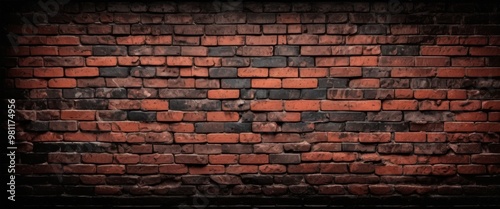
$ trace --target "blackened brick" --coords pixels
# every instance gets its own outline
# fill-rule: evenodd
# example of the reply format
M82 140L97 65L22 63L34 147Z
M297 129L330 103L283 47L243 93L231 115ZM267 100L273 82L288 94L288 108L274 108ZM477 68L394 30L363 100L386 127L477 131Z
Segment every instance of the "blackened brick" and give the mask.
M92 110L104 110L108 108L108 100L102 99L87 99L83 100L76 100L74 103L75 109L82 109L87 110L85 109Z
M300 155L301 154L270 154L269 157L269 162L275 164L273 163L280 164L297 164L301 162Z
M92 54L96 56L119 55L127 55L127 50L126 46L93 46L92 49Z
M72 89L63 89L63 97L66 98L70 99L85 98L93 98L94 96L94 89L85 88L76 88Z
M332 112L334 113L329 113L329 117L330 121L338 122L353 121L364 121L366 117L366 113L362 112Z
M276 46L274 50L274 55L279 56L295 56L299 55L300 50L299 46Z
M221 79L221 87L224 88L235 88L239 89L246 88L250 88L251 86L251 80L249 79Z
M420 49L420 47L419 46L411 45L382 45L381 48L381 54L384 55L389 55L408 56L414 56L419 55Z
M220 68L210 68L209 71L209 76L215 78L232 78L237 77L237 68L234 68L222 67Z
M153 47L151 46L139 45L141 46L129 46L129 47L128 51L129 55L153 55Z
M127 98L127 90L124 88L97 88L96 91L96 95L95 93L96 98Z
M97 118L98 120L109 121L123 121L127 119L127 113L126 111L116 110L102 110L97 112Z
M367 119L370 121L401 121L403 118L403 113L400 111L383 111L379 112L368 112Z
M130 75L134 77L154 77L156 73L156 68L152 67L135 67L130 70Z
M315 130L318 131L332 132L339 131L343 131L345 127L345 124L343 123L317 123L315 127Z
M213 133L224 132L224 123L205 122L201 122L203 123L195 123L195 132L198 133Z
M236 52L236 47L228 46L223 46L219 47L209 47L208 50L208 56L234 56Z
M199 111L201 110L206 111L221 110L221 103L220 101L210 100L194 100L178 99L174 99L169 101L169 108L173 110L195 110Z
M372 25L368 24L370 25L363 25L358 27L358 30L359 34L374 35L382 35L387 33L387 27L384 25Z
M132 111L128 112L128 119L132 121L144 121L149 122L156 121L156 112L151 112L135 111Z
M252 145L238 144L223 144L222 147L222 153L229 154L249 154L253 152L253 147Z
M254 67L285 67L287 66L287 62L286 57L263 57L261 58L252 58L251 61L251 66Z
M249 66L250 62L250 59L248 58L236 57L233 57L229 58L222 58L222 61L221 59L222 66L235 67L244 67Z
M409 143L385 143L387 144L382 144L378 145L377 150L379 153L388 154L405 154L412 153L413 151L413 145Z
M101 67L103 68L99 68L99 72L100 76L105 77L128 77L130 69L127 67Z
M321 88L340 88L347 87L349 80L350 79L338 78L319 78L318 81L318 87Z
M243 179L241 179L244 184L265 185L274 184L273 176L269 175L242 175L241 178Z
M207 96L207 90L186 89L185 89L161 89L159 92L160 99L161 98L193 98L191 99L200 98L206 98Z
M29 131L37 131L44 132L49 130L49 122L45 121L30 121L26 126L26 130Z
M301 89L301 94L300 98L303 99L311 99L315 100L326 99L326 89L303 89L302 91Z
M366 68L362 68L362 71L363 77L379 78L380 77L390 77L391 70L390 68L376 67L364 67Z
M293 67L313 67L315 66L314 59L313 57L288 57L288 66Z
M252 132L252 124L250 123L243 123L235 122L233 123L224 123L224 132L233 133L250 132Z
M300 90L286 90L282 89L276 90L272 89L274 90L269 90L269 98L272 99L287 99L285 100L292 99L299 99L300 97Z
M324 112L302 112L301 115L301 120L304 121L312 121L321 122L325 122L329 120L328 117L329 117L328 113Z

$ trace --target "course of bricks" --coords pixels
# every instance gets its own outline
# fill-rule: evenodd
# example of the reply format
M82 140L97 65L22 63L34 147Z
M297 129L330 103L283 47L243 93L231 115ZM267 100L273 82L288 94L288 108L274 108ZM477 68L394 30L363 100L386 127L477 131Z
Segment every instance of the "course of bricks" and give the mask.
M498 199L500 192L500 5L494 2L410 2L390 1L374 2L234 2L70 2L33 31L19 17L33 18L33 14L42 9L23 6L12 9L5 20L7 31L16 34L17 52L10 47L3 66L7 76L4 83L17 101L19 155L16 170L19 175L18 195L36 199L53 196L75 197L112 197L121 198L219 195L223 197L317 197L453 197L457 200L470 197Z

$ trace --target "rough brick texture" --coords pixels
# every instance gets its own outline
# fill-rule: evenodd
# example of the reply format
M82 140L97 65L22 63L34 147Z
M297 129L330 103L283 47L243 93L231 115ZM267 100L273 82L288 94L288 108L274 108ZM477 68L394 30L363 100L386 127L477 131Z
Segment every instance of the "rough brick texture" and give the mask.
M32 21L34 12L42 10L34 7L12 8L3 21L17 47L8 47L3 66L6 75L5 84L11 96L17 98L18 143L19 151L17 169L19 176L18 195L34 198L64 194L65 198L100 197L118 197L189 196L209 193L223 197L241 198L249 196L290 198L311 195L317 198L333 196L367 198L385 197L404 198L436 197L463 198L497 196L471 205L489 204L500 195L500 18L498 3L391 1L373 2L319 2L305 1L281 2L225 1L203 2L72 2L59 6L57 12L34 30L20 21L20 16ZM277 198L286 205L301 204L319 205L342 204L334 200L299 203ZM449 200L448 204L466 204Z

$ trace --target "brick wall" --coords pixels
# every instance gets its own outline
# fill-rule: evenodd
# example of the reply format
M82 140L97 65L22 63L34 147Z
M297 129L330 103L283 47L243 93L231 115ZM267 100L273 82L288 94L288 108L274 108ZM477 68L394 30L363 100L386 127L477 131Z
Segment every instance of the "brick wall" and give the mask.
M48 14L42 9L23 6L7 8L3 18L8 34L18 45L9 48L3 67L8 77L4 80L11 97L17 98L18 133L17 192L27 200L24 204L50 204L64 200L61 204L89 204L87 197L117 198L116 204L146 204L141 198L172 200L180 196L219 195L227 200L210 199L207 204L236 204L249 199L248 205L265 202L250 198L280 197L267 202L297 200L305 196L316 198L356 198L342 204L362 204L357 201L383 198L401 198L383 203L406 205L411 198L417 198L414 204L427 204L418 198L449 198L447 204L467 204L460 200L478 200L471 205L497 204L500 191L500 81L500 19L498 3L438 2L427 3L391 1L374 2L291 2L191 2L185 3L71 2ZM29 23L44 15L49 18L34 28Z

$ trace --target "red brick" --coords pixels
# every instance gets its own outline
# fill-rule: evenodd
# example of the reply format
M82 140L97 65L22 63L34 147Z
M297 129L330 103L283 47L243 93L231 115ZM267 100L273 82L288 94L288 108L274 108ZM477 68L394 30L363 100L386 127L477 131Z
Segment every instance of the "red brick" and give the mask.
M286 100L288 101L284 101L284 107L285 111L318 111L320 108L320 103L319 101L309 100Z
M385 100L382 105L382 109L385 110L417 110L418 106L418 101L414 100Z
M271 68L269 71L269 77L298 77L298 68Z
M153 99L146 99L141 101L141 109L144 110L168 110L168 102L167 100Z
M267 79L253 79L251 80L251 84L252 88L281 88L281 79L274 79L271 78Z
M46 88L47 86L48 85L46 80L38 79L15 79L15 85L17 88L26 89L33 89L42 88Z
M240 143L257 143L261 142L261 136L260 134L250 133L240 133L239 140Z
M81 68L65 68L64 72L65 76L70 77L94 77L99 76L99 69L96 67L83 67Z
M226 89L228 90L220 89L218 90L209 90L208 93L208 98L211 99L235 99L239 98L239 90L232 90Z
M377 66L378 64L378 57L374 56L351 56L350 59L350 66Z
M73 36L55 36L51 37L47 37L46 40L47 44L50 45L78 45L80 44L80 40L79 37Z
M264 35L262 36L246 36L246 45L276 45L277 43L277 36L273 35Z
M209 156L209 160L210 164L237 164L238 160L238 155L230 154L221 154L219 155L211 155Z
M36 77L48 77L52 78L59 77L63 77L64 75L64 73L63 68L57 67L53 67L51 68L34 68L33 71L33 75Z
M381 108L381 102L378 100L367 100L363 101L322 101L321 104L321 110L333 110L352 111L379 111Z
M298 79L293 79L289 78L291 79L283 79L283 88L317 88L318 84L318 80L316 79L308 79L304 78Z
M53 46L38 46L36 47L30 47L30 54L33 55L58 55L58 48Z
M396 132L394 136L394 141L397 142L426 142L426 133L424 132Z
M77 86L76 81L76 79L70 78L53 78L55 79L50 79L48 83L48 87L53 88L74 88Z
M174 57L170 56L168 57L166 62L168 66L191 66L193 65L193 61L192 57Z
M422 46L421 49L421 55L446 55L450 56L457 55L466 55L468 50L466 47L460 46Z
M207 112L207 121L218 121L225 122L234 121L238 121L239 119L239 114L236 112Z
M266 68L239 68L238 71L238 77L267 77L268 75L268 69Z
M283 110L283 101L277 100L258 100L256 101L252 101L250 105L250 109L254 111L279 111Z
M117 64L117 58L115 57L88 57L87 59L86 57L86 62L87 66L94 66L98 67L105 66L116 66Z

